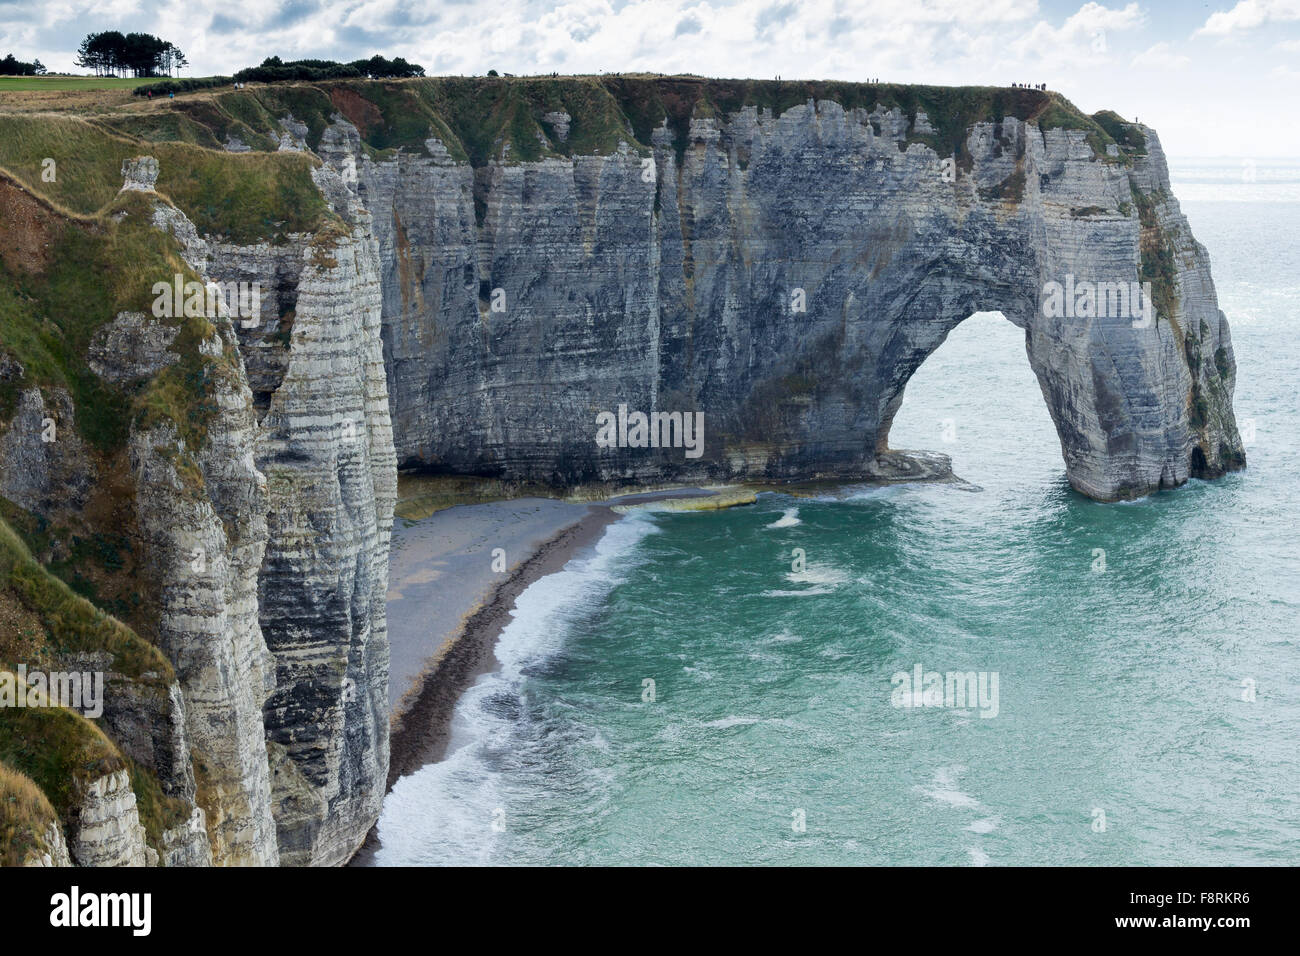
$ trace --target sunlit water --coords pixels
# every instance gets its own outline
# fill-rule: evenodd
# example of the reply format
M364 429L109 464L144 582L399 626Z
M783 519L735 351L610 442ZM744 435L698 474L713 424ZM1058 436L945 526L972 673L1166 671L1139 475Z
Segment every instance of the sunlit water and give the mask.
M922 485L861 492L837 501L762 495L757 506L710 514L661 514L628 518L612 526L596 552L524 593L497 651L503 667L471 688L458 709L452 756L399 781L384 807L378 863L1217 864L1300 863L1300 557L1296 542L1300 287L1299 205L1238 181L1240 161L1175 169L1175 190L1200 197L1183 203L1198 239L1207 245L1238 358L1237 416L1255 429L1246 472L1124 505L1094 504L1068 489L1053 428L1024 354L1023 335L998 315L974 316L916 373L892 432L892 445L948 451L958 473L982 490ZM893 674L923 670L997 674L997 708L894 707Z

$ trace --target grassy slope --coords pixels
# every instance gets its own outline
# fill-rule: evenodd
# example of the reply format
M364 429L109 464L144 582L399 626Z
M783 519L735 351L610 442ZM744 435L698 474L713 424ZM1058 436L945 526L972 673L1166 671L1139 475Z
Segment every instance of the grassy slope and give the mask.
M77 813L86 786L106 774L127 769L147 842L158 850L163 829L175 827L187 818L188 803L164 795L155 775L126 758L95 723L72 710L54 706L0 708L0 800L4 799L6 786L19 801L8 811L0 807L0 835L8 825L19 831L45 821L44 808L23 784L24 777L36 786L68 833ZM0 842L0 856L14 849Z
M151 422L168 417L192 443L201 439L207 415L215 408L207 399L208 371L215 363L197 353L196 342L211 331L206 318L163 320L182 327L175 348L182 353L182 359L141 388L119 388L105 384L87 367L85 356L94 332L122 311L149 312L153 301L152 285L177 273L196 278L180 258L174 241L151 226L149 200L137 193L114 198L99 217L81 219L64 216L54 209L41 209L40 221L48 236L48 256L23 262L9 261L0 270L0 347L24 366L23 378L0 385L0 412L13 408L18 391L34 386L66 388L74 399L78 432L97 450L106 453L124 446L132 413ZM9 241L12 227L0 222L0 242ZM0 183L13 199L12 184Z
M8 771L16 770L34 782L65 826L70 822L82 786L105 773L128 768L140 815L151 844L157 847L163 828L175 826L184 819L188 808L183 801L165 797L156 776L124 756L95 723L75 712L58 708L22 708L0 707L0 856L22 852L34 827L43 835L45 819L23 784ZM33 558L23 541L4 519L0 519L0 670L13 671L21 663L33 670L47 670L61 654L105 651L112 655L112 670L164 692L175 676L170 664L157 648L74 592Z
M44 196L61 209L80 215L96 215L112 201L122 186L122 161L145 153L157 157L161 168L157 187L193 220L201 232L225 236L240 243L279 239L288 233L315 231L331 218L325 201L310 179L315 160L301 153L232 153L199 147L217 144L211 128L181 114L167 114L180 142L147 142L112 128L113 121L126 126L154 120L153 114L133 114L92 123L77 117L47 114L26 115L0 114L0 167L32 192ZM56 159L54 182L42 176L45 158ZM163 133L169 124L160 120Z
M0 762L0 866L10 867L22 865L29 852L39 855L52 849L46 843L45 834L50 824L58 822L58 816L42 790L26 775Z
M0 92L11 90L32 91L59 90L85 90L130 89L146 83L157 82L157 78L127 78L80 76L62 76L22 77L6 76L0 78Z
M4 627L0 632L0 666L15 667L21 663L46 665L54 654L106 651L113 655L113 670L129 677L159 681L162 687L174 680L173 668L159 650L135 634L129 627L100 610L35 560L22 539L6 520L0 517L0 592L6 608Z
M127 763L111 740L91 721L69 709L48 706L0 707L0 760L28 776L39 786L65 825L73 820L81 788L101 776L127 767Z
M46 240L26 255L8 254L0 258L0 348L24 365L23 380L0 383L0 416L9 417L20 389L33 385L65 387L74 397L79 432L100 452L122 447L131 413L173 420L192 444L201 440L211 408L202 396L214 364L199 356L194 344L212 331L204 318L179 320L183 330L174 348L183 359L142 390L109 388L87 368L84 357L94 331L123 311L150 311L153 284L179 273L197 279L180 258L174 242L151 226L151 200L140 194L120 194L122 160L148 151L160 159L158 190L189 215L203 233L222 235L239 242L274 241L292 232L318 232L336 221L310 178L314 159L299 153L223 153L184 143L144 144L75 117L0 115L0 195L9 214L0 218L0 243L18 250L23 240L41 232ZM42 177L42 158L58 157L54 182Z
M181 260L175 240L151 226L153 198L137 193L116 195L121 159L144 150L96 126L66 117L30 118L2 116L0 125L19 134L0 138L5 161L27 175L0 179L0 350L23 366L22 378L0 386L0 412L7 419L20 389L62 387L74 397L78 429L112 485L124 463L122 449L132 417L144 427L163 420L173 423L191 451L203 442L216 381L236 371L234 355L201 356L196 344L213 330L203 317L164 320L181 328L174 347L181 360L146 382L121 388L103 383L88 369L84 357L92 334L122 310L150 311L153 284L177 273L196 278ZM163 688L175 677L163 654L121 622L104 613L38 562L8 522L0 519L0 666L45 668L62 653L105 649L114 655L113 670ZM184 818L186 806L163 795L156 777L124 757L93 723L78 714L61 710L0 708L0 759L35 782L66 825L76 805L78 789L91 778L113 769L128 768L146 832L155 846L162 830ZM241 228L272 237L287 221L308 228L323 208L301 200L312 162L307 156L238 156L210 153L181 143L156 151L173 161L174 191L190 206L196 219L218 221L234 195L254 195ZM72 539L75 553L111 561L120 544L106 527L91 526ZM48 148L76 158L75 175L44 184L36 157ZM29 839L34 810L15 783L13 816L2 818L18 844ZM43 536L40 521L5 502L0 511L24 525L31 540ZM203 480L185 452L177 463L196 485ZM34 195L27 183L44 185L51 196ZM69 562L65 572L80 574L83 562Z

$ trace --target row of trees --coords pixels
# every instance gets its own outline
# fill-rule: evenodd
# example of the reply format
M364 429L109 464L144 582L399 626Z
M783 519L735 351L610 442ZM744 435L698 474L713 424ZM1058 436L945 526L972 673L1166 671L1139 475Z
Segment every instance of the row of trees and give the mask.
M78 48L76 66L94 71L97 76L171 77L189 64L183 52L172 43L149 34L106 31L87 35ZM331 60L305 59L286 62L275 56L265 59L260 66L247 68L234 75L234 81L319 80L337 78L369 77L376 79L419 77L425 75L424 68L399 57L391 59L377 55L345 63ZM0 63L0 75L27 76L44 75L48 72L38 59L30 63L17 60L11 52Z
M80 45L76 62L79 67L91 69L99 76L114 76L128 74L137 77L170 76L188 64L183 52L173 44L150 34L140 33L122 34L116 30L89 34Z
M345 63L330 60L308 59L285 62L275 56L266 58L260 66L243 69L234 75L234 80L241 82L253 81L270 82L292 80L314 81L327 79L365 77L379 78L399 78L424 76L425 72L422 66L410 63L399 56L390 60L378 55L369 58Z
M18 61L11 52L0 61L0 75L7 76L36 76L45 75L47 71L43 64L37 59L31 62Z

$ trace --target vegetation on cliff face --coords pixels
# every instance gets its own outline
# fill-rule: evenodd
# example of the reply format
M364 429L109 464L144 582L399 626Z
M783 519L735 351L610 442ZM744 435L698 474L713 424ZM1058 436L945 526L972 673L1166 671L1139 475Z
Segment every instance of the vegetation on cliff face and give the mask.
M1015 118L1047 128L1084 130L1100 160L1115 162L1146 149L1140 132L1109 111L1089 118L1057 93L1004 87L949 87L821 81L773 81L712 79L690 76L606 75L552 77L424 77L400 80L333 79L197 92L141 109L112 112L96 121L105 134L120 134L116 160L140 151L135 138L158 144L188 144L218 151L234 140L256 151L276 151L285 116L306 126L306 145L315 150L333 117L342 115L358 129L365 152L377 159L401 150L427 155L429 138L440 141L453 159L481 167L490 162L529 162L551 157L612 153L622 145L647 156L655 130L666 123L679 158L689 145L689 120L731 116L748 106L777 115L809 101L832 100L847 109L898 110L911 122L923 111L934 132L912 134L907 142L924 142L941 155L965 157L965 134L973 123ZM165 177L172 169L178 182L191 174L185 156L159 157ZM569 117L567 135L560 135L547 117L562 113ZM219 183L212 170L195 170L195 183ZM278 217L264 216L238 230L264 229ZM172 196L198 224L203 210L191 210L182 194ZM1119 145L1119 157L1106 155L1110 145ZM282 154L273 161L288 166L293 161ZM13 166L0 148L0 165ZM120 168L107 161L100 172Z
M86 508L97 516L94 521L70 515L66 522L56 522L45 516L29 512L0 497L0 516L22 540L34 559L79 595L119 620L148 641L152 633L154 611L138 583L148 572L149 556L136 543L136 529L128 503L107 518L98 517L103 505L112 504L119 489L108 488L98 501Z
M143 108L125 109L99 116L93 123L71 116L0 116L0 168L69 211L90 215L102 209L120 187L121 161L145 151L160 159L159 191L168 194L202 231L244 242L311 230L329 215L310 180L311 156L277 151L285 117L306 126L305 144L315 151L333 117L343 116L357 128L365 151L378 160L401 150L427 155L429 138L439 140L453 159L481 167L491 162L529 162L551 157L611 153L623 146L647 156L656 129L666 124L679 157L688 149L690 119L731 116L748 106L777 115L809 101L832 100L847 109L898 110L911 122L924 112L934 132L911 133L908 142L924 142L941 155L965 158L965 134L974 123L1014 117L1044 129L1082 129L1100 160L1119 163L1146 151L1142 132L1108 110L1088 117L1059 94L1020 88L711 79L689 76L604 75L579 77L438 77L391 80L338 79L197 92ZM41 160L46 157L63 157L58 182L41 181ZM568 130L562 136L550 116L568 115ZM225 153L226 144L238 142L254 152Z
M38 857L52 850L45 839L50 826L59 824L58 817L48 798L30 777L0 762L0 867L22 866L32 855Z
M100 379L86 359L94 334L122 312L151 313L154 282L198 278L182 261L176 242L151 224L157 199L138 192L122 193L94 217L66 214L9 179L0 177L0 205L6 214L0 222L0 363L8 370L0 379L0 421L11 421L20 393L38 388L48 405L59 391L68 393L74 409L75 433L84 441L84 459L71 465L92 481L83 513L37 516L0 501L0 511L44 562L82 597L95 601L145 634L152 633L150 604L139 585L148 558L133 546L134 488L125 446L132 422L141 428L170 422L185 445L172 453L177 469L199 488L203 480L191 454L203 446L209 421L217 413L216 392L239 373L230 347L219 354L204 354L198 343L214 334L211 322L202 316L157 319L177 330L171 345L176 361L151 377L118 385ZM57 594L38 587L41 579L27 569L28 588L50 609L67 603ZM51 633L58 637L65 614L57 609ZM156 653L145 669L157 671L164 660Z
M75 711L58 706L0 707L0 857L6 854L25 854L27 848L45 850L44 829L55 817L68 834L75 824L87 786L107 774L126 769L147 844L159 851L163 830L181 824L189 814L188 802L164 795L156 775L127 758L96 724ZM16 847L4 838L6 829L15 836ZM9 674L26 690L18 674Z
M935 132L913 135L910 141L927 143L941 156L964 155L966 132L978 121L1000 122L1009 116L1028 121L1043 111L1052 94L1027 89L998 87L948 87L894 84L870 84L835 81L776 81L713 79L694 77L601 77L601 83L616 98L641 143L649 143L651 130L667 122L680 156L686 147L691 118L728 117L749 106L778 116L792 108L813 101L833 101L847 110L897 110L906 116L910 125L924 111Z
M206 441L206 425L217 412L215 393L239 372L232 348L199 350L200 341L213 339L214 326L204 315L156 320L175 329L175 362L141 381L110 385L91 370L87 356L95 333L123 312L152 313L155 282L199 278L185 263L176 240L153 224L160 198L140 192L120 192L122 159L145 150L94 125L55 116L37 120L3 116L0 122L20 134L0 141L5 163L19 173L0 172L0 419L8 424L21 392L39 388L47 402L59 389L71 396L86 469L95 477L84 513L68 514L68 527L0 501L0 668L57 670L69 655L108 652L108 669L148 697L165 697L176 676L166 657L131 627L97 607L92 598L143 618L151 617L149 600L124 603L124 595L147 589L130 537L134 521L134 489L125 447L130 428L170 422L185 444L176 453L178 471L203 481L190 455ZM87 784L111 771L127 770L147 840L156 850L163 830L185 818L188 803L165 796L155 773L130 761L94 721L59 707L0 708L0 759L8 766L9 809L0 808L0 826L14 833L15 846L38 848L33 832L44 833L39 805L21 782L25 778L42 793L64 827L71 827ZM272 216L306 227L323 220L324 201L314 187L308 203L311 161L308 156L232 156L175 143L159 151L175 160L172 184L200 221L226 217L225 199L254 191L253 214L235 227L256 234ZM50 181L42 180L39 153L48 149L57 157L74 156L72 183L68 164ZM30 547L39 547L47 565L37 560Z
M94 723L73 710L55 706L0 707L0 760L29 777L44 793L65 826L74 822L80 798L86 786L106 774L127 768L127 762L115 745ZM28 690L17 674L10 674L24 693Z
M46 199L58 211L77 216L102 216L122 188L122 162L146 152L159 160L158 192L170 198L203 233L245 243L314 231L331 218L326 202L312 181L311 172L318 161L303 153L233 153L197 147L221 145L218 135L243 124L206 104L190 113L128 114L94 123L71 116L0 114L0 170L32 193ZM135 130L176 137L178 142L146 142L127 134Z
M123 447L133 411L146 424L169 418L195 449L201 441L207 417L213 412L210 377L220 371L220 364L199 353L196 342L211 335L211 325L204 316L159 320L182 329L173 347L181 360L140 387L109 386L89 368L86 357L94 332L124 311L151 313L154 284L180 274L191 280L198 278L180 258L175 241L152 226L152 200L139 193L122 193L94 217L72 217L34 199L11 181L0 179L0 202L21 213L21 220L0 224L0 241L10 244L0 272L0 349L23 368L23 375L0 383L0 411L11 411L21 390L33 387L66 389L74 400L78 433L99 452L108 453ZM16 234L35 228L36 242Z
M1140 280L1152 282L1152 300L1158 318L1172 319L1178 306L1176 285L1177 267L1174 261L1174 250L1160 225L1155 206L1169 197L1157 193L1146 193L1135 189L1132 194L1137 207L1141 229L1140 251L1141 255Z
M809 101L834 101L846 109L899 110L911 123L923 111L934 132L913 134L908 142L924 142L941 155L964 156L966 133L974 123L1014 118L1046 128L1082 129L1102 161L1123 161L1128 154L1146 150L1141 133L1109 111L1090 118L1059 94L1022 88L870 84L834 81L764 81L684 76L606 75L571 77L433 77L394 81L340 80L252 87L215 96L183 98L171 107L213 132L214 143L239 126L250 144L278 128L278 119L288 114L308 127L307 145L315 149L333 114L342 115L359 129L364 147L374 155L401 149L424 153L427 138L438 138L454 158L480 167L491 161L526 162L551 157L614 152L622 143L644 155L652 144L653 131L666 123L679 157L688 146L690 119L731 116L748 106L777 115ZM567 136L559 137L544 117L565 112L571 120ZM196 128L177 128L187 141L211 145ZM1106 156L1109 145L1120 146L1120 157Z
M1105 110L1092 114L1092 118L1125 154L1140 155L1147 155L1146 138L1139 127L1125 120L1113 111Z
M150 674L165 685L174 679L173 669L163 654L120 621L102 611L35 560L26 544L8 522L0 517L0 621L0 666L15 667L21 663L44 666L61 655L103 651L111 654L113 671L134 679Z
M0 709L0 853L23 855L28 847L44 852L44 833L49 821L44 806L66 827L72 823L84 786L106 773L127 768L148 843L157 850L163 828L176 826L188 813L188 803L164 795L157 775L126 758L94 721L63 707L4 707ZM155 689L161 695L175 679L173 669L163 654L121 622L100 610L37 562L10 524L0 517L0 671L13 673L20 663L32 670L57 669L58 661L69 655L107 651L113 672ZM46 800L43 805L30 791L33 786Z

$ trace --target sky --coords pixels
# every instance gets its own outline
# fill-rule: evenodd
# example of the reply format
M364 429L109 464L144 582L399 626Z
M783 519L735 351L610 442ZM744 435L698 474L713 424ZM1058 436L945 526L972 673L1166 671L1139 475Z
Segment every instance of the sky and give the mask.
M1045 82L1088 112L1107 108L1155 127L1170 156L1288 159L1300 154L1300 0L1161 0L1101 3L1072 0L500 0L43 0L0 0L0 53L41 60L51 70L75 72L75 48L88 32L112 29L153 33L180 46L191 63L184 75L228 74L270 56L348 60L379 54L407 57L431 74L483 74L489 69L512 73L687 72L720 77L863 80L915 83L996 85Z

